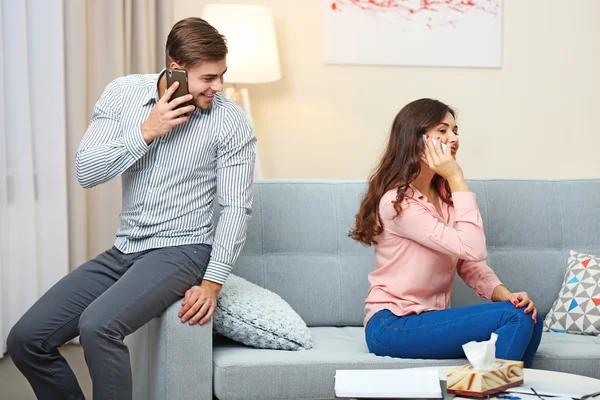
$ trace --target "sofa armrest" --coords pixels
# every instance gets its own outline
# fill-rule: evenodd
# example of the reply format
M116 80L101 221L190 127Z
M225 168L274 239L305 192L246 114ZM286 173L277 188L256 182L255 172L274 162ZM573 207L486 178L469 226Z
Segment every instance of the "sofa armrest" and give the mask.
M177 315L180 308L180 301L172 305L160 316L156 318L125 339L130 351L133 379L133 391L135 400L212 400L212 340L213 336L212 327L212 319L207 323L201 326L182 323Z

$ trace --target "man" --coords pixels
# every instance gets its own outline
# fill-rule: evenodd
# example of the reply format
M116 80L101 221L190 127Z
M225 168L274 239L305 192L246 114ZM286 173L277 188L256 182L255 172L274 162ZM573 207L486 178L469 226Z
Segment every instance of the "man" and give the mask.
M238 106L221 95L226 64L227 47L223 36L201 18L189 18L175 24L168 37L166 47L166 67L172 69L187 69L189 96L171 99L178 83L167 88L165 71L152 75L132 75L116 79L107 86L96 105L88 128L76 156L77 178L84 188L92 187L121 175L123 187L123 209L114 247L71 272L41 297L13 328L8 339L8 349L13 361L30 383L39 399L84 399L83 394L73 372L58 351L58 347L79 335L93 383L93 398L98 399L132 399L132 382L129 355L123 339L159 314L181 297L185 295L179 315L183 323L206 323L213 315L217 296L244 244L251 211L253 171L256 151L256 140L251 127ZM223 208L215 232L213 214L215 194ZM191 100L195 104L175 109L179 105Z

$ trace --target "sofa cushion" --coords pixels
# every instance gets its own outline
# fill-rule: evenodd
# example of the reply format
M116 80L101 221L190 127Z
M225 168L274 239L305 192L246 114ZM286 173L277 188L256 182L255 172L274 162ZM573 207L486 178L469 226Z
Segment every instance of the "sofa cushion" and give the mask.
M229 338L250 346L267 349L292 350L308 349L312 348L312 340L310 331L300 316L278 295L235 275L230 275L223 286L219 294L215 311L213 325L215 331Z
M432 360L379 357L369 353L365 343L363 327L316 327L311 329L314 346L310 351L292 352L261 350L245 347L224 338L217 338L214 345L213 360L214 392L220 400L285 399L335 399L334 378L336 369L383 369L434 366L450 366L466 364L467 359ZM596 369L600 353L600 338L590 336L568 335L546 332L543 336L533 367L580 374L600 379L600 370Z
M544 325L546 331L592 335L600 335L600 257L588 254L571 251L568 259L566 272L564 276L563 283L557 298L554 303L552 308L545 318Z
M552 332L544 332L532 367L536 369L550 370L571 373L590 377L600 379L600 367L598 369L600 357L600 337L594 336L578 335L574 335Z
M276 293L286 300L309 326L362 326L364 315L364 302L369 289L368 275L373 269L373 248L352 240L347 235L355 221L355 216L367 187L365 181L293 181L269 180L255 182L252 216L249 224L246 244L234 268L234 273ZM527 291L543 317L549 312L561 285L570 248L600 256L600 243L597 238L600 221L597 205L600 194L600 180L502 180L468 180L469 187L476 194L484 225L488 249L488 263L511 292ZM464 306L486 300L477 298L473 290L457 279L452 294L452 306Z
M454 365L466 363L466 359L452 360L415 360L379 357L369 353L364 338L364 329L360 327L310 327L314 345L313 349L299 352L289 352L270 350L260 350L242 346L232 341L222 338L215 340L213 354L214 393L220 400L285 399L335 399L334 378L336 369L354 369L363 368L376 369L418 367L437 365Z

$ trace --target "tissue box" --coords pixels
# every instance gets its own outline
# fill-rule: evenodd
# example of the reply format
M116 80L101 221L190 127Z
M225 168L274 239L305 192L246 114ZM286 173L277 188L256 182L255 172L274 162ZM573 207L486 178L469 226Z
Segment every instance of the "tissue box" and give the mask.
M484 397L496 393L504 391L509 388L524 384L524 365L522 361L516 361L497 359L498 365L496 368L488 370L473 370L471 364L469 364L447 371L447 392L450 393L463 396Z

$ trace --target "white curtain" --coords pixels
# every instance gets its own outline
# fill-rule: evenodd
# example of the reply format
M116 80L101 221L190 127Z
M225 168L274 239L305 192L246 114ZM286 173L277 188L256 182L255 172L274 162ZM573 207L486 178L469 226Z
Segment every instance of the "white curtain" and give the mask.
M6 338L11 327L40 296L69 271L67 196L67 174L65 101L64 0L0 0L0 358L5 352Z
M94 105L107 83L119 76L131 73L158 72L164 64L164 44L172 23L172 0L0 0L0 359L5 351L6 338L10 329L25 311L47 290L68 272L112 245L121 203L119 179L86 191L79 186L75 178L74 155L87 126Z
M134 73L157 73L164 65L164 48L167 36L172 26L172 0L65 0L65 44L67 80L67 129L69 209L70 261L72 269L113 245L115 232L118 227L121 204L121 194L120 179L116 179L88 190L83 191L76 181L73 158L89 122L94 105L108 83L119 76Z

